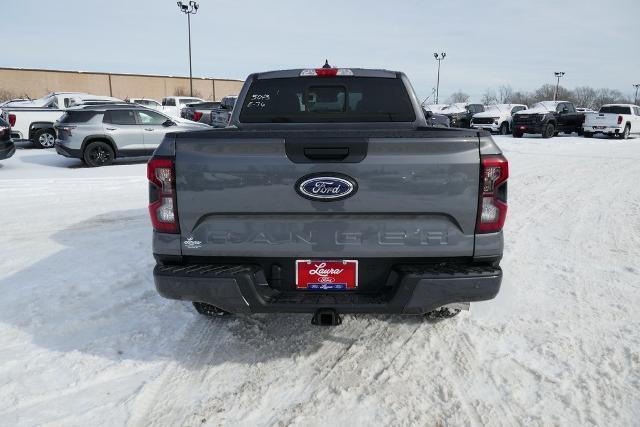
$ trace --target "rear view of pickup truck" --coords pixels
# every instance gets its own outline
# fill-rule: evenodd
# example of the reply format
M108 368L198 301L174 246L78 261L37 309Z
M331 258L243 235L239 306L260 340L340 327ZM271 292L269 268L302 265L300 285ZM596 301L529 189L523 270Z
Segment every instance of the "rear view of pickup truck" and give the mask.
M278 71L249 75L231 117L231 128L168 135L147 165L150 184L150 214L153 227L154 277L157 290L163 297L191 301L201 314L280 312L315 312L314 324L337 324L341 313L394 313L450 317L471 302L492 299L498 293L502 276L499 264L503 250L503 229L506 213L508 163L486 131L428 127L407 77L403 73L381 70L324 68Z

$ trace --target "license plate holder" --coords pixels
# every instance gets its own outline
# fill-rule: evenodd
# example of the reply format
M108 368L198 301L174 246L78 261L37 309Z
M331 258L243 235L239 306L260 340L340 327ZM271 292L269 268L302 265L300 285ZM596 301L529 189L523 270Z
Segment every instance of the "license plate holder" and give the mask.
M358 260L309 260L296 260L295 273L296 271L296 289L300 290L321 291L345 291L357 289L358 283Z

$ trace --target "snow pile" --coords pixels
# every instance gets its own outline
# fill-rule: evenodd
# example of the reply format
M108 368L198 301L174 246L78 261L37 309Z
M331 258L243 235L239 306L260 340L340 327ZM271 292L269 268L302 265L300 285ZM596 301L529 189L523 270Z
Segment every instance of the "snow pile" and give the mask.
M561 137L552 139L496 137L509 159L511 172L503 287L495 301L476 304L455 319L433 325L416 319L391 316L347 316L338 328L311 327L308 315L253 315L213 321L197 316L188 303L164 300L153 290L150 227L146 212L145 163L128 162L101 169L82 169L78 161L61 158L51 151L19 149L14 158L0 162L0 214L4 222L0 240L0 425L28 426L46 423L57 425L327 425L419 424L429 425L635 425L640 416L640 220L640 139L626 141Z

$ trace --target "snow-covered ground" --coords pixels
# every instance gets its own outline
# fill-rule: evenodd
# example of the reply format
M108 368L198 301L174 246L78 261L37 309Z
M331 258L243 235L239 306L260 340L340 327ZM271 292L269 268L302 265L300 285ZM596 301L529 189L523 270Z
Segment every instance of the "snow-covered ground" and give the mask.
M472 305L470 312L434 325L416 319L390 316L347 316L338 328L311 327L307 315L259 315L211 320L196 315L188 303L164 300L154 292L144 162L128 162L101 169L81 168L78 161L65 159L50 151L19 149L14 157L0 164L0 425L272 425L360 425L385 424L446 425L639 425L640 402L640 138L627 141L562 137L552 139L496 137L511 163L503 289L495 300Z

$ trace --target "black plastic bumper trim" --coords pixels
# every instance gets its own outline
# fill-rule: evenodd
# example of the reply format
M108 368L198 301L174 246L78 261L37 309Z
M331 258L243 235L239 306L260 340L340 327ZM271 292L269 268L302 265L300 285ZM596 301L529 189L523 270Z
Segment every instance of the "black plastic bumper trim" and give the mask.
M154 270L154 279L157 291L166 298L208 303L226 311L237 313L267 313L271 312L294 313L313 313L322 308L334 309L340 313L371 313L422 314L447 304L459 302L473 302L493 299L499 291L503 272L498 266L424 265L397 266L390 275L384 291L374 294L367 294L355 292L313 292L309 291L279 292L269 287L262 269L256 265L233 265L193 264L188 265L157 265Z

